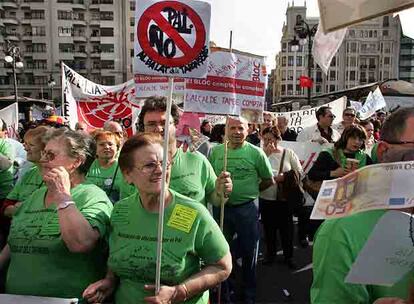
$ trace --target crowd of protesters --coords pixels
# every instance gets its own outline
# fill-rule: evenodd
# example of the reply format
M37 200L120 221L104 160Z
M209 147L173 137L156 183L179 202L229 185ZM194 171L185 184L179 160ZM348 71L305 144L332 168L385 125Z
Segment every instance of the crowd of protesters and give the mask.
M289 127L289 118L265 113L261 125L252 124L241 118L228 118L226 124L213 125L208 121L202 121L199 133L209 138L206 150L190 151L179 147L175 132L180 119L177 105L172 105L170 124L166 188L162 190L163 138L167 116L166 98L152 96L146 100L139 117L137 134L129 138L119 123L110 120L100 129L91 130L81 122L72 131L64 122L47 121L22 125L20 132L22 143L4 138L5 132L0 133L0 266L4 293L65 298L82 298L91 303L177 303L214 303L214 288L222 283L222 303L256 303L256 270L261 224L263 228L264 265L271 265L276 259L277 244L279 238L286 266L293 270L297 268L294 258L294 216L298 219L297 240L303 248L314 242L314 280L311 292L312 303L369 303L386 296L407 298L408 284L389 289L346 284L344 278L379 217L384 211L371 212L341 220L313 221L309 219L311 207L305 204L305 189L314 199L318 193L305 185L344 176L354 170L374 163L414 159L413 134L414 108L399 109L386 120L386 112L380 111L369 121L359 121L355 109L345 108L340 124L332 125L335 118L331 108L323 106L316 111L317 124L297 133ZM283 146L286 141L314 142L324 146L309 172L305 173L296 152ZM161 268L161 290L154 295L158 214L161 191L166 189L164 215L163 256ZM236 289L235 271L240 271L243 288ZM21 143L26 151L18 162L18 148ZM218 227L224 202L223 232ZM242 258L241 268L235 261Z

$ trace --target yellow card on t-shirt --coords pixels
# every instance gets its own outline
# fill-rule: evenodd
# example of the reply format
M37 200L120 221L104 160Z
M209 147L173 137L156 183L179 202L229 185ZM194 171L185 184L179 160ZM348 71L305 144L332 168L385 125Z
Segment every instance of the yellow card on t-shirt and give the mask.
M170 227L189 233L197 216L197 210L194 209L183 205L178 204L175 206L167 225Z

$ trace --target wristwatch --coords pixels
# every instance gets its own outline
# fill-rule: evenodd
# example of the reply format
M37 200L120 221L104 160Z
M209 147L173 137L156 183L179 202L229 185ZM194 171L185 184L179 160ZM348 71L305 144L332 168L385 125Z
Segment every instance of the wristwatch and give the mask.
M61 210L66 208L71 205L75 205L75 202L73 201L66 201L59 203L57 206L57 210Z

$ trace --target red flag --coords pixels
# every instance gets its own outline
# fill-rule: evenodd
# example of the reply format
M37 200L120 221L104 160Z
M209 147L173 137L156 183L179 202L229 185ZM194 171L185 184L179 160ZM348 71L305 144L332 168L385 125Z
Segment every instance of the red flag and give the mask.
M300 79L300 87L305 88L311 88L313 85L313 80L310 78L306 76L300 76L299 81Z

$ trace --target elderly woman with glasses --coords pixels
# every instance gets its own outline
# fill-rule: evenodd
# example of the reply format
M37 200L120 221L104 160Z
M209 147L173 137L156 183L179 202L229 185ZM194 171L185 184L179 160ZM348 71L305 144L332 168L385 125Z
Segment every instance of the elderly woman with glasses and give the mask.
M83 290L91 283L102 277L105 272L105 243L109 226L109 221L112 205L104 191L93 185L85 183L85 175L95 156L95 144L92 138L78 132L64 128L49 130L45 136L47 142L40 159L41 167L41 174L45 185L33 193L21 206L14 215L7 244L0 256L0 265L4 267L6 262L10 262L7 275L6 286L6 293L13 294L68 298L80 298Z
M168 188L171 169L170 163L167 164L166 193L165 197L163 243L160 292L155 296L154 288L156 264L157 235L159 206L162 187L162 168L163 150L161 137L157 134L142 133L129 139L122 148L119 159L119 164L126 180L135 185L138 191L133 195L120 201L115 205L111 218L110 250L107 276L87 288L84 293L84 298L91 302L101 302L115 290L115 302L124 304L149 302L156 303L171 303L188 301L188 303L208 303L208 290L226 279L230 275L232 265L229 247L217 224L203 205Z

